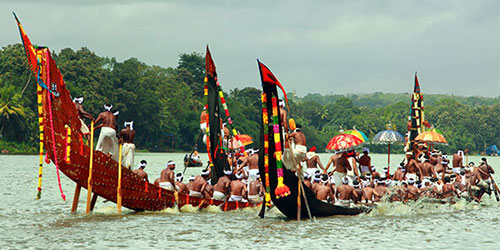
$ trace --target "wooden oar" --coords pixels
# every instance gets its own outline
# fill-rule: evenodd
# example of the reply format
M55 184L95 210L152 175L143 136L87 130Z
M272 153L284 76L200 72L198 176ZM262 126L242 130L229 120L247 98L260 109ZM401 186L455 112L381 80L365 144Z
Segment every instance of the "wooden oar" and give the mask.
M88 184L87 188L88 192L87 195L87 199L86 214L90 213L91 207L92 186L92 177L93 157L93 153L94 129L94 120L92 120L91 123L91 130L90 149L90 156L89 169Z
M118 176L117 195L117 210L118 214L121 214L122 197L121 194L121 179L122 173L121 169L122 155L122 144L119 144L119 157L118 162L119 160L118 169Z
M499 202L500 200L500 199L499 195L500 191L498 187L491 174L490 172L490 179L492 183L494 188L493 187L494 191L493 189L497 202Z

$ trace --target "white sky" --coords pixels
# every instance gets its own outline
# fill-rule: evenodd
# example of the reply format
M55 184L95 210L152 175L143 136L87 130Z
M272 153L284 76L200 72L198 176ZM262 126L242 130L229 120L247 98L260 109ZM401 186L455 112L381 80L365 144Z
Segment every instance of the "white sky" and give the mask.
M411 92L413 87L413 73L418 71L422 92L496 97L500 95L500 0L451 0L447 1L405 0L342 1L338 0L298 1L293 0L273 1L214 1L92 0L83 1L63 0L42 1L26 0L1 0L0 5L0 46L21 42L11 11L15 11L28 34L34 43L47 46L57 51L68 46L76 50L84 45L101 56L116 57L120 62L133 56L148 64L176 67L180 53L202 52L209 43L223 88L227 90L237 87L260 86L256 58L260 59L272 70L288 91L295 90L299 96L309 93L337 94L383 92Z

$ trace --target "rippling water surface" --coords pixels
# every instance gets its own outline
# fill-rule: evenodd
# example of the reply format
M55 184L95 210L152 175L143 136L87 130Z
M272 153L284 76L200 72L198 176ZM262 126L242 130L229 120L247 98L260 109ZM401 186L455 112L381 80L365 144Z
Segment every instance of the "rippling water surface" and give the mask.
M0 249L61 249L78 248L91 249L126 248L142 249L146 248L209 249L259 248L294 249L390 249L413 248L480 249L500 249L499 205L493 197L484 196L482 204L459 202L453 205L441 205L427 202L405 203L382 203L371 213L353 217L341 216L299 222L287 220L276 208L268 211L264 220L257 217L258 209L250 208L242 211L222 212L215 208L210 208L203 211L187 207L180 211L171 208L161 212L148 212L138 213L125 209L123 215L117 215L114 203L98 200L94 213L85 216L86 189L82 189L78 214L70 214L71 205L75 184L61 173L61 181L68 201L63 202L58 192L55 167L50 165L44 167L42 200L36 200L38 165L38 156L0 156ZM176 171L182 171L181 163L184 154L176 153L169 154L137 153L136 162L146 158L148 162L147 170L151 181L158 176L165 163L171 159L179 163ZM387 155L375 155L371 156L375 165L382 166L387 160ZM489 161L496 171L500 171L500 157L488 157ZM192 174L198 174L201 168L189 168L186 172L186 177ZM393 162L402 159L402 155L392 155ZM477 162L480 157L472 155L468 160ZM321 154L322 162L326 163L329 155ZM500 182L500 174L496 176Z

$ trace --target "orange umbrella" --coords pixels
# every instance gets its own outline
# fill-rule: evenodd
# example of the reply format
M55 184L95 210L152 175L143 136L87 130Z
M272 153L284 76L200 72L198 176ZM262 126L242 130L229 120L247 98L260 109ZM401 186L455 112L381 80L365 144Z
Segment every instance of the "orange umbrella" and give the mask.
M326 147L327 150L344 150L352 148L359 145L363 143L361 139L354 135L350 134L340 134L338 135L333 137L329 142Z
M448 143L444 137L444 136L434 131L427 131L420 133L415 139L416 141L432 143L437 144L448 144Z

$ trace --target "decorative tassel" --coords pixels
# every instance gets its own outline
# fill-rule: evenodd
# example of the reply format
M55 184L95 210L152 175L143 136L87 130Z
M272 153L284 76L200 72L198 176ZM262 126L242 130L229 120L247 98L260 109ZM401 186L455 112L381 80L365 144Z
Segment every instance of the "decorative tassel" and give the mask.
M269 139L268 118L267 105L266 107L267 102L267 98L266 93L262 93L261 97L262 105L262 115L264 131L264 160L265 182L265 205L269 207L273 206L272 205L271 202L269 174Z
M282 150L280 138L281 138L279 123L278 110L277 99L274 95L272 98L273 126L273 129L275 145L275 153L277 173L278 180L278 184L275 190L275 194L277 198L287 197L290 193L290 190L288 186L284 184L283 177L284 176L283 172L282 153L281 148Z
M66 131L67 129L66 144L66 148L65 161L68 165L71 161L70 162L71 145L71 128L67 125L65 125Z

